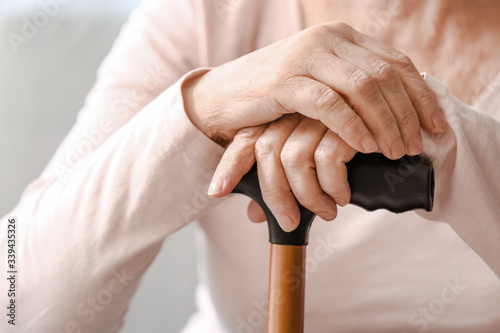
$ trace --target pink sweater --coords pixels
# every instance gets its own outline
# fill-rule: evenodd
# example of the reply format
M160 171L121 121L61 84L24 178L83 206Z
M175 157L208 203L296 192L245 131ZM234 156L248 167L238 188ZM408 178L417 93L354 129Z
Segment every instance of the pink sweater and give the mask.
M194 220L199 219L200 284L197 292L198 312L194 314L184 332L265 332L268 262L267 228L265 224L251 224L246 216L247 198L235 195L225 200L210 199L205 193L223 150L194 127L185 114L180 88L184 74L221 64L302 30L298 3L290 0L179 0L161 1L149 0L136 10L101 67L97 83L90 93L76 123L43 173L29 185L17 206L0 221L6 231L7 218L17 218L18 264L21 270L17 302L23 309L14 332L117 332L122 324L129 303L143 274L157 254L165 238ZM425 135L425 153L433 159L436 175L436 197L434 213L412 212L396 215L383 211L368 213L352 205L342 209L334 223L315 222L312 227L307 262L306 332L500 332L500 75L486 90L473 108L454 98L440 82L427 74L425 79L438 96L452 129L442 136ZM0 257L6 258L6 235L2 230ZM1 278L0 290L7 290L7 281ZM89 298L98 301L89 305Z

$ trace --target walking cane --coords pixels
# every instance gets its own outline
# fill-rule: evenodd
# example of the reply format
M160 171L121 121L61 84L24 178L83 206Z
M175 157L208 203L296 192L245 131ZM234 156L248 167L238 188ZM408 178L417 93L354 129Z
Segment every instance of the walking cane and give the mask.
M315 214L299 204L301 216L300 223L297 229L288 233L283 231L263 200L259 185L256 165L246 174L232 192L246 195L257 202L263 209L268 222L271 248L269 286L268 297L268 314L267 333L302 333L304 325L305 264L306 245L308 244L309 230ZM351 190L351 202L370 211L378 209L385 209L397 213L420 208L431 211L433 203L434 177L432 165L428 160L420 156L411 157L405 156L398 160L390 160L379 154L362 154L358 153L347 165L349 183Z

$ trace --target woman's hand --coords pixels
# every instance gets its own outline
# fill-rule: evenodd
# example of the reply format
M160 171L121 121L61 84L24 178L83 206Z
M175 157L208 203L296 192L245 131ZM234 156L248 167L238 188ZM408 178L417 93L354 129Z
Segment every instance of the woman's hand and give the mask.
M223 145L227 145L240 129L265 124L278 118L285 114L298 113L320 121L353 148L364 153L372 152L378 149L389 158L396 159L407 153L413 155L419 153L422 148L420 125L429 132L443 132L447 126L433 92L429 89L408 57L394 49L360 33L344 23L330 23L310 28L285 39L208 71L204 74L187 80L182 88L187 114L196 126L208 136Z
M224 185L222 192L208 193L215 197L220 197L229 193L257 160L259 180L264 201L277 219L281 227L286 231L294 230L298 226L300 215L296 200L304 206L326 220L333 220L337 214L337 204L344 207L350 200L350 191L345 163L352 159L356 151L319 121L295 114L284 116L268 125L243 129L237 132L232 143L228 147L214 175L214 179L219 178ZM255 221L262 221L266 219L259 206L253 200L248 209L249 218ZM214 188L210 188L209 192L213 192Z

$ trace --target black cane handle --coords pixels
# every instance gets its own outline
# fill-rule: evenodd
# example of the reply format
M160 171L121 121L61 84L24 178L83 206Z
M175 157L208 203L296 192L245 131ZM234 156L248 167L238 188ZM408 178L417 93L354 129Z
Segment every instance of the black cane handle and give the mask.
M358 153L351 161L347 163L348 179L351 189L351 203L371 211L378 209L384 209L397 213L418 209L432 210L434 189L434 176L432 164L429 160L421 156L405 156L398 160L389 160L381 154L364 154ZM250 171L246 174L232 192L246 195L257 202L264 210L269 226L270 242L274 244L291 245L307 245L309 230L315 214L299 204L301 220L298 228L291 232L284 232L279 226L277 221L263 200L259 184L256 164Z

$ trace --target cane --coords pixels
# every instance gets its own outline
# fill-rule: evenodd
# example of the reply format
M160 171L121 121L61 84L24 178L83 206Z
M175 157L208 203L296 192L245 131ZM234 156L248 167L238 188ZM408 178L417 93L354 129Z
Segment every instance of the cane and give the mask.
M263 209L267 219L271 246L270 269L268 299L268 314L267 333L302 333L304 325L305 264L306 245L308 244L309 230L315 215L310 211L299 204L301 216L300 223L296 230L288 233L283 231L263 200L259 184L256 165L255 164L234 189L232 193L241 193L256 201ZM418 156L413 157L405 156L398 160L390 160L379 154L362 154L358 153L347 165L349 183L351 190L351 202L370 211L378 209L386 209L393 212L398 213L420 208L428 211L432 210L434 190L434 177L432 165L426 158Z

